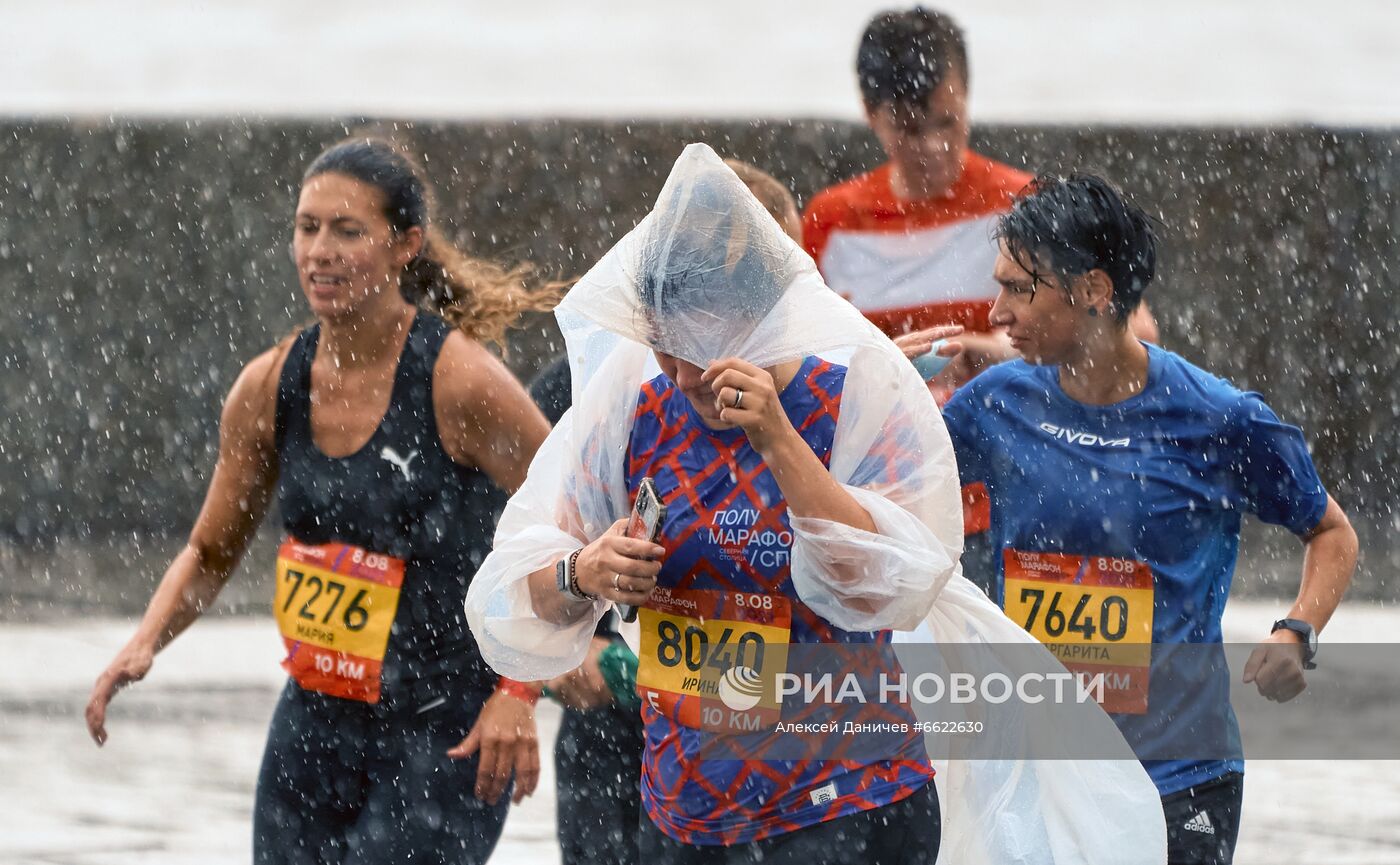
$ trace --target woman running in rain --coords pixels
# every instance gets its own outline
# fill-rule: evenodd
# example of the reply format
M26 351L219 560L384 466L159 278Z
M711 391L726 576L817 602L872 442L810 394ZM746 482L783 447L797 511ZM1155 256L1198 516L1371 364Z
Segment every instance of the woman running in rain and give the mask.
M467 586L487 545L500 496L491 485L515 491L549 427L524 390L483 344L500 338L524 309L548 310L557 297L552 286L528 286L528 269L509 270L461 255L433 226L429 187L415 165L387 142L355 138L327 149L306 169L295 214L292 247L300 285L318 323L252 361L235 382L222 412L219 460L188 544L171 564L133 638L98 678L86 711L90 734L104 744L108 703L119 688L146 677L155 655L209 608L237 565L275 494L284 536L275 566L274 612L287 647L288 682L275 712L257 788L253 842L256 863L485 862L499 837L509 802L504 795L514 776L516 802L533 791L540 771L533 710L537 689L497 677L484 664L461 612Z
M583 664L578 669L548 682L547 687L565 707L555 749L559 847L563 865L592 862L603 856L621 865L638 862L637 831L641 811L639 785L643 732L634 692L614 694L599 664L604 652L623 653L625 648L613 615L602 618ZM724 161L793 241L801 242L801 222L792 192L771 175L753 165L730 158ZM529 389L551 422L558 423L572 401L569 359L563 356L543 370ZM635 671L637 658L628 649L625 656Z
M637 685L645 731L642 771L641 862L933 863L942 844L940 806L923 740L895 733L882 755L849 759L769 759L764 738L729 752L724 731L785 712L766 692L731 701L707 674L744 682L803 644L830 644L879 658L893 628L911 628L936 607L946 628L982 640L1030 640L955 571L961 536L959 485L949 444L931 395L891 342L822 283L810 261L708 147L691 144L677 162L653 212L578 283L557 312L573 365L573 406L555 428L502 517L495 545L468 592L467 614L488 663L508 675L537 681L576 669L590 647L596 623L615 604L640 608ZM629 533L627 515L653 489L666 508L657 544ZM972 785L959 817L985 821L1006 789ZM1150 858L1160 818L1148 813L1140 847ZM1140 768L1130 763L1124 800L1139 775L1152 809L1157 803ZM1011 828L992 841L1010 850L1031 835ZM1108 818L1130 824L1145 816L1140 806Z
M1199 754L1197 759L1147 759L1145 765L1163 798L1172 862L1228 865L1239 829L1244 761L1225 756L1239 735L1229 702L1229 669L1198 647L1222 642L1221 619L1235 567L1243 514L1292 530L1306 545L1302 581L1295 603L1264 638L1241 672L1269 700L1289 701L1304 689L1320 632L1338 606L1354 571L1358 541L1345 515L1320 482L1300 429L1282 422L1257 394L1242 391L1165 350L1136 339L1127 325L1155 272L1156 240L1146 215L1100 177L1040 178L998 223L1000 250L994 274L1001 287L991 315L1024 359L992 367L956 393L944 410L964 482L985 481L992 498L992 532L1002 559L994 596L1012 619L1068 656L1110 665L1116 674L1103 702L1140 754Z

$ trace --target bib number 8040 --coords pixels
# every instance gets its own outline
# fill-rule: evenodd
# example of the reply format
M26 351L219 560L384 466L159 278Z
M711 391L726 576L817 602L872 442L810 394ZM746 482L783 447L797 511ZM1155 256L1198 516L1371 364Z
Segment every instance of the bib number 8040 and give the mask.
M763 636L752 631L746 631L732 644L734 628L725 627L714 645L710 646L710 635L700 627L689 625L683 630L674 622L662 619L658 624L657 631L658 638L657 659L662 666L675 667L683 663L690 671L697 672L708 665L722 672L736 666L762 670L765 647ZM750 652L753 662L749 664Z

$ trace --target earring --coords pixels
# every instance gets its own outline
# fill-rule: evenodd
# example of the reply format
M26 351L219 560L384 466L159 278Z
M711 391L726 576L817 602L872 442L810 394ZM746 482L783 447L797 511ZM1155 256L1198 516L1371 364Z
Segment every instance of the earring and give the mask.
M1098 313L1098 309L1094 307L1090 307L1088 310L1088 315L1092 317L1097 317Z

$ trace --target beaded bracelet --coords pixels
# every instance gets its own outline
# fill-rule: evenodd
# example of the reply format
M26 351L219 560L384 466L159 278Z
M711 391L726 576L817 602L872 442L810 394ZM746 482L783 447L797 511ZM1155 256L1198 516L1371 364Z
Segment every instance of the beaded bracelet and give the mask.
M571 553L568 561L567 568L569 579L569 591L576 597L582 600L596 601L599 598L582 590L579 584L577 569L577 561L583 549L577 549Z

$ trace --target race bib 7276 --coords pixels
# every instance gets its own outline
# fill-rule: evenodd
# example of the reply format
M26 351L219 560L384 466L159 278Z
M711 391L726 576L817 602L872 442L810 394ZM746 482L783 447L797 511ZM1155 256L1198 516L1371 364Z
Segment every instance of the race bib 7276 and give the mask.
M403 560L345 543L309 545L288 537L279 548L274 613L288 653L282 665L303 688L339 697L371 703L378 703L383 659L395 615L406 565Z

